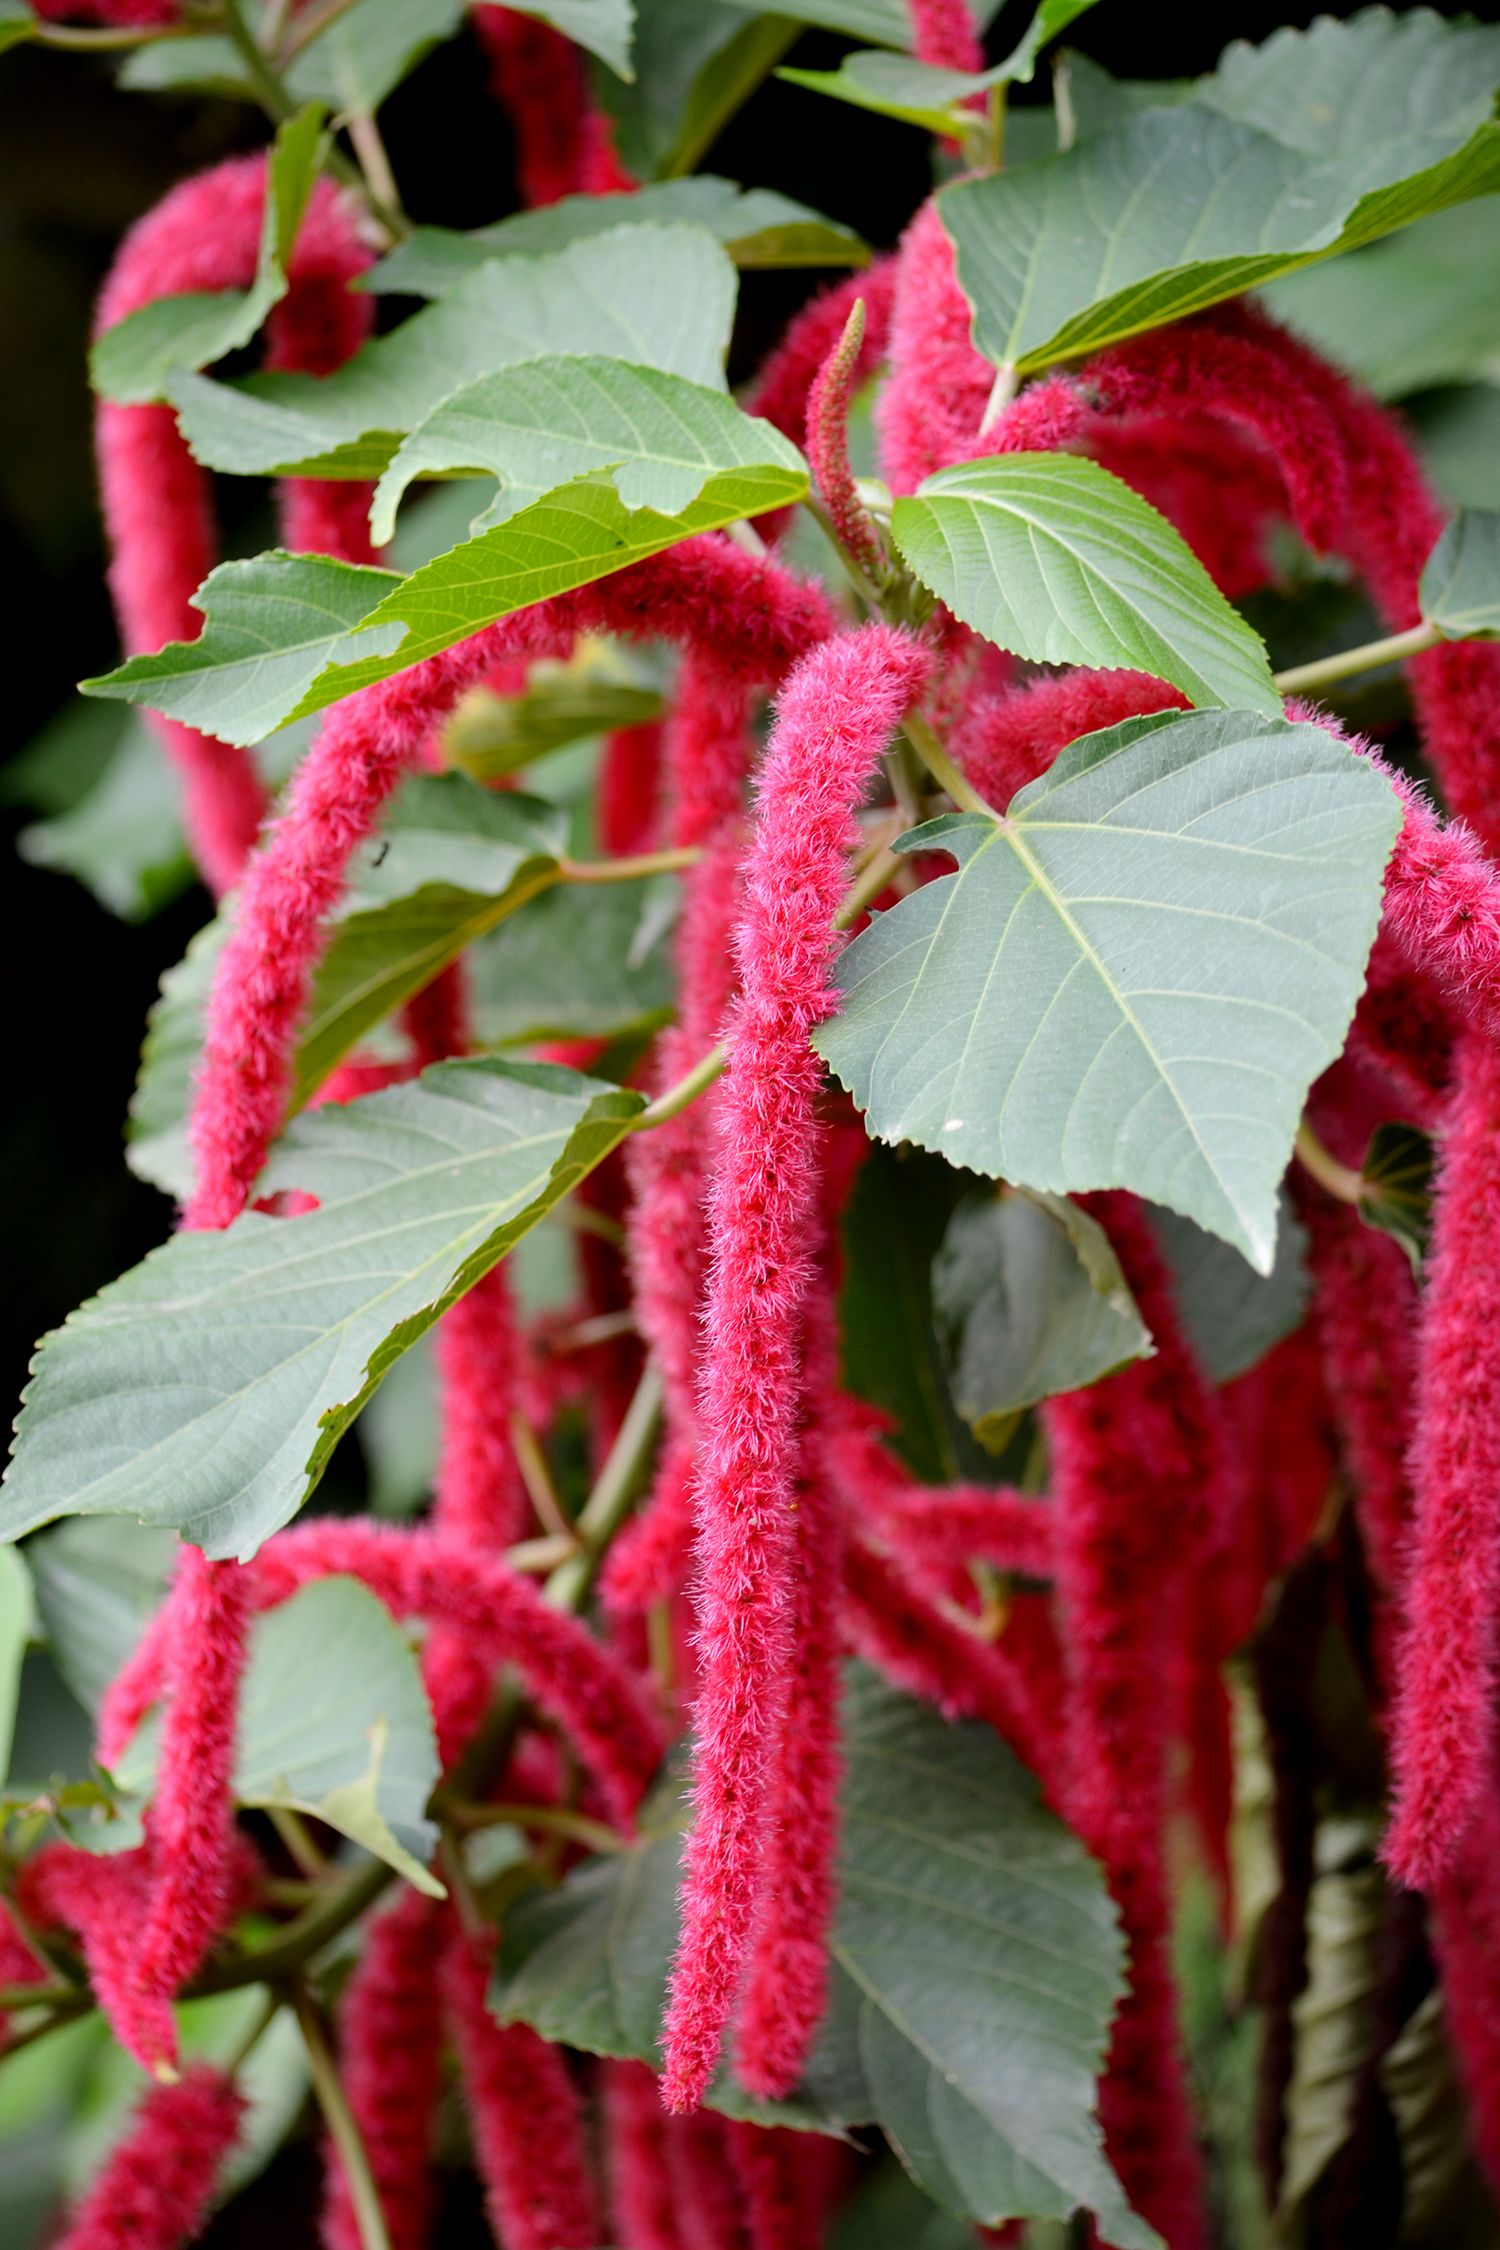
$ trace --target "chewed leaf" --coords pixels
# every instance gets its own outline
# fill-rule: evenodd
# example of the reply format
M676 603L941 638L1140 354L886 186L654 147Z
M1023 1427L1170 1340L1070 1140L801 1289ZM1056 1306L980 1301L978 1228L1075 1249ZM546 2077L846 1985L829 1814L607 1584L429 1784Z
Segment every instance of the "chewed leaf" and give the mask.
M842 957L843 1010L814 1039L881 1139L917 1141L982 1174L1057 1192L1122 1185L1195 1219L1269 1273L1277 1239L1277 1195L1309 1084L1342 1048L1380 912L1382 870L1400 824L1400 804L1385 779L1318 728L1239 712L1198 712L1133 720L1075 743L996 820L967 814L930 823L902 840L904 849L943 849L960 860L959 873L928 884L873 921Z
M1036 660L1142 670L1178 685L1193 703L1239 705L1277 716L1282 711L1262 642L1223 597L1174 527L1128 486L1092 461L1056 454L1018 453L960 465L926 479L914 497L897 500L891 524L896 545L917 576L959 617L1000 646Z
M554 1066L481 1059L437 1065L413 1082L295 1119L274 1152L259 1190L299 1189L320 1198L319 1208L290 1219L248 1211L221 1233L180 1233L83 1307L41 1344L0 1500L0 1535L10 1539L62 1515L122 1513L182 1529L212 1555L246 1557L295 1512L321 1475L337 1441L397 1357L620 1141L645 1097Z

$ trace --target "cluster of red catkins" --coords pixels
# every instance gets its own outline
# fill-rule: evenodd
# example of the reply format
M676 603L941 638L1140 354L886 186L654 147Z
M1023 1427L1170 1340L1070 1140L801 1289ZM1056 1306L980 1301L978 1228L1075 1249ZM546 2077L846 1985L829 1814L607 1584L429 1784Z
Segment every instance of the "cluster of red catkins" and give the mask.
M352 1572L400 1618L426 1621L423 1660L445 1767L473 1735L506 1664L526 1683L526 1717L498 1797L546 1802L581 1768L585 1808L627 1830L669 1734L692 1718L695 1801L660 2081L641 2063L579 2064L484 2009L489 1937L408 1887L374 1914L337 2018L341 2069L397 2250L428 2241L430 2123L447 2056L455 2056L495 2229L507 2250L811 2250L848 2174L836 2143L732 2124L698 2104L723 2055L765 2097L794 2087L824 2009L837 1832L839 1663L853 1650L912 1694L995 1727L1107 1869L1131 1963L1100 2096L1109 2152L1134 2203L1178 2250L1205 2242L1202 2181L1175 2011L1163 1836L1184 1795L1221 1875L1232 1773L1221 1668L1308 1560L1353 1551L1365 1600L1366 1687L1391 1774L1387 1869L1425 1903L1478 2150L1500 2189L1500 1827L1493 1720L1500 1541L1500 875L1500 647L1442 645L1408 666L1423 743L1453 820L1408 789L1379 938L1347 1051L1309 1098L1316 1132L1353 1167L1375 1121L1405 1117L1439 1137L1432 1257L1420 1296L1399 1247L1298 1175L1316 1290L1307 1322L1246 1376L1214 1389L1180 1333L1152 1227L1128 1193L1091 1196L1157 1342L1156 1356L1043 1407L1048 1494L917 1485L837 1373L838 1218L869 1143L808 1044L825 1014L849 852L902 714L923 698L977 789L1000 806L1078 735L1182 700L1159 680L1112 671L1030 680L943 615L923 633L848 622L782 563L715 534L520 615L333 708L273 816L244 753L163 723L204 877L240 900L214 989L192 1124L199 1183L185 1225L221 1228L242 1209L283 1118L295 1032L350 855L471 686L516 690L531 658L566 656L584 630L675 642L681 657L671 717L609 738L599 801L606 850L698 846L675 939L680 1005L642 1072L660 1090L727 1036L733 1058L718 1087L602 1167L582 1193L622 1229L584 1233L585 1315L635 1314L571 1353L518 1328L503 1268L458 1303L438 1332L443 1434L434 1511L418 1529L325 1518L280 1533L245 1567L186 1549L170 1596L104 1707L98 1753L107 1765L150 1704L164 1703L159 1786L143 1845L111 1859L52 1844L27 1866L17 1902L31 1930L72 1932L117 2037L161 2082L73 2220L67 2250L169 2250L199 2227L239 2117L233 2085L199 2065L177 2080L173 2001L261 1880L230 1803L237 1683L250 1619L322 1573ZM897 494L957 459L1072 445L1126 478L1172 519L1231 598L1268 583L1267 534L1279 522L1357 571L1392 632L1417 621L1417 576L1443 525L1397 422L1307 349L1243 304L1203 314L1033 385L981 436L994 370L974 353L947 241L929 204L892 257L811 302L764 370L751 405L809 450L834 509L845 503L830 422L851 386L881 369L881 469ZM535 1528L510 1441L515 1409L544 1427L562 1400L584 1401L603 1458L647 1354L663 1379L666 1415L652 1492L609 1556L597 1629L548 1607L504 1551ZM98 457L126 647L195 636L190 597L215 559L209 488L163 406L102 406ZM534 19L476 7L532 200L624 185L572 47ZM179 186L129 236L99 306L102 325L163 294L247 283L260 234L263 162L244 157ZM371 302L345 286L369 258L349 205L320 183L268 335L272 365L327 371L364 337ZM346 1064L323 1097L337 1101L467 1046L461 966L407 1008L408 1065ZM367 487L293 480L281 497L286 543L365 561ZM927 59L975 66L965 12L913 7ZM1284 1794L1276 1810L1288 1894L1306 1896L1307 1820ZM330 2151L324 2239L358 2245L349 2191ZM974 1562L1015 1577L1000 1631L975 1590ZM1302 1974L1300 1912L1280 1937L1283 2011ZM1278 1789L1296 1788L1297 1743L1278 1737L1267 1700ZM868 316L858 355L837 351L856 296ZM776 722L760 757L752 720L769 693ZM17 1935L13 1975L42 1972Z

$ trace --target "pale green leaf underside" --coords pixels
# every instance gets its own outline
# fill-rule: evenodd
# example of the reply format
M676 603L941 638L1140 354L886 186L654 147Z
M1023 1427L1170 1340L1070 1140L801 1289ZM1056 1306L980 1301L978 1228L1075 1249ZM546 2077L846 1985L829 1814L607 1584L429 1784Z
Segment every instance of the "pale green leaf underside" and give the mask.
M842 1721L846 1761L831 2006L795 2103L812 2105L803 2122L880 2123L926 2191L956 2211L992 2224L1016 2214L1064 2216L1081 2205L1095 2210L1107 2242L1143 2250L1157 2239L1129 2210L1103 2155L1092 2103L1108 2026L1121 1983L1121 1945L1100 1874L1074 1838L1038 1804L1036 1784L992 1732L974 1725L951 1727L856 1664L848 1670ZM669 1777L648 1815L641 1849L576 1869L556 1893L531 1895L511 1911L493 1996L504 2019L531 2021L547 2036L585 2049L661 2061L657 2040L676 1923L678 1781ZM709 2105L744 2115L747 2101L724 2073L708 2095Z
M1258 1275L1237 1250L1175 1212L1159 1209L1150 1213L1170 1270L1174 1301L1181 1326L1205 1373L1216 1383L1228 1382L1255 1365L1274 1345L1300 1325L1312 1284L1305 1263L1307 1237L1284 1188L1280 1198L1275 1260L1270 1274Z
M620 224L649 222L701 226L722 243L736 267L868 263L869 249L858 236L806 206L765 188L742 191L730 180L702 175L648 183L638 191L598 197L577 195L469 233L438 227L418 227L360 280L363 289L442 297L482 263L517 253L545 253Z
M193 936L184 958L163 973L158 998L149 1012L136 1085L129 1107L125 1159L132 1172L183 1203L194 1193L196 1173L187 1135L193 1073L203 1043L208 999L220 954L233 926L234 894L222 901L217 915Z
M1321 23L1308 34L1282 32L1261 51L1230 50L1224 68L1179 109L1147 111L1052 158L942 190L938 207L956 248L960 283L974 310L974 343L992 360L1027 372L1182 316L1500 185L1500 127L1490 122L1491 92L1500 77L1500 30L1454 27L1419 9L1399 18L1371 8L1352 24Z
M320 1197L320 1209L286 1220L248 1211L223 1233L181 1233L75 1313L41 1345L0 1501L0 1536L12 1539L63 1514L125 1513L178 1528L213 1555L246 1557L301 1506L346 1427L394 1359L617 1143L643 1104L643 1096L554 1067L483 1059L436 1066L414 1082L294 1120L272 1156L259 1192L296 1188Z
M501 489L471 528L481 533L576 477L608 471L626 507L677 515L698 497L710 476L769 463L796 478L804 472L799 452L770 424L747 416L721 392L657 370L610 358L578 356L540 359L484 377L447 398L404 440L378 485L370 516L373 542L380 547L393 535L397 504L414 478L464 470L494 473Z
M1195 703L1242 706L1279 716L1281 707L1261 640L1222 596L1176 530L1130 487L1093 462L1060 454L1010 454L956 466L927 479L914 497L897 500L892 526L896 546L917 575L957 616L1000 646L1039 661L1141 670L1173 682Z
M1500 511L1463 510L1447 528L1424 569L1419 589L1423 618L1449 639L1476 638L1493 639L1500 635Z
M369 344L330 377L275 373L227 386L189 375L174 375L168 390L194 456L209 467L242 474L286 473L298 467L346 477L379 473L399 439L454 390L499 368L562 353L615 356L720 390L736 291L735 271L719 244L697 226L624 224L542 256L514 255L482 265L442 299Z
M322 1820L379 1856L430 1896L445 1895L427 1869L438 1836L424 1809L440 1773L431 1715L414 1652L380 1601L355 1579L334 1575L303 1587L286 1602L254 1620L240 1697L233 1795L238 1803L253 1807L283 1806ZM113 1777L120 1789L144 1799L154 1790L159 1743L158 1721L145 1722L117 1763Z
M14 1547L0 1547L0 1777L8 1777L22 1666L28 1643L36 1629L32 1583L26 1562Z
M81 683L85 693L141 703L229 742L250 745L276 729L382 598L402 583L398 574L317 556L295 556L276 550L252 559L218 565L192 599L208 620L197 641L169 643L154 654L135 656L109 674ZM400 629L385 628L373 645L388 651L400 643Z
M37 1604L48 1646L66 1683L88 1713L96 1714L104 1693L134 1651L150 1619L162 1602L178 1550L177 1536L168 1528L149 1529L123 1518L73 1519L30 1541L25 1552L33 1574Z
M1196 1220L1269 1273L1277 1236L1277 1195L1309 1083L1341 1051L1379 916L1382 871L1400 824L1400 805L1386 780L1318 728L1231 711L1144 717L1079 741L1014 800L1004 821L959 815L915 831L906 848L940 847L960 858L960 873L929 884L874 921L841 960L842 1010L814 1040L882 1140L913 1140L981 1173L1056 1192L1123 1186Z

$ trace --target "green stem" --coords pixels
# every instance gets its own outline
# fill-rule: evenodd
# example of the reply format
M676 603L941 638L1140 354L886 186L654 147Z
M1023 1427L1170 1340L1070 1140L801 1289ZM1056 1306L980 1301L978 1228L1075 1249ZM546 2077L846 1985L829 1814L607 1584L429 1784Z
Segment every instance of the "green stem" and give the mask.
M638 855L595 861L581 861L565 858L560 863L560 880L588 884L620 882L685 870L697 864L704 856L703 847L687 846Z
M632 1120L630 1131L648 1130L669 1121L686 1108L721 1075L729 1060L729 1048L721 1042L708 1052L695 1068Z
M911 711L902 723L902 730L936 781L960 808L994 819L999 817L991 806L979 795L949 756L930 724L919 711Z
M559 1806L469 1802L451 1799L446 1806L446 1818L456 1827L468 1832L499 1825L511 1825L544 1834L556 1834L585 1845L591 1852L617 1854L630 1849L626 1839L608 1825L569 1808Z
M284 2003L282 1995L276 1992L268 1992L265 2001L250 2030L225 2066L228 2075L235 2076L243 2067L249 2056L276 2017Z
M362 2250L391 2250L388 2232L364 2143L346 2097L327 2040L321 2014L302 1980L294 1985L294 2004L307 2055L314 2088L345 2176Z
M186 1990L184 1997L207 1996L259 1982L274 1982L294 1974L363 1913L395 1878L395 1871L382 1860L372 1859L279 1931L264 1947L206 1968Z
M1438 644L1444 637L1435 626L1425 623L1401 633L1278 673L1274 677L1275 687L1285 695L1332 684L1353 674L1411 656Z
M663 1385L659 1371L649 1361L593 1490L573 1526L582 1550L559 1565L548 1580L543 1596L551 1606L577 1613L584 1605L611 1541L625 1520L648 1471L662 1411Z
M1362 1175L1341 1164L1324 1146L1304 1116L1298 1130L1294 1146L1296 1156L1306 1171L1329 1193L1342 1202L1357 1206L1367 1193Z
M279 125L295 114L295 105L262 51L245 21L240 0L222 0L224 29L240 58L253 91L270 118Z
M162 40L199 36L216 28L215 19L207 19L179 25L128 28L124 27L91 29L39 23L29 36L38 43L55 48L83 52L103 52L123 50Z
M278 69L285 70L307 46L334 22L356 4L358 0L325 0L324 6L307 9L292 25L277 45L276 62Z
M11 1984L0 1986L0 2014L8 2014L36 2007L44 2007L67 2010L91 2004L87 1988L59 1983Z

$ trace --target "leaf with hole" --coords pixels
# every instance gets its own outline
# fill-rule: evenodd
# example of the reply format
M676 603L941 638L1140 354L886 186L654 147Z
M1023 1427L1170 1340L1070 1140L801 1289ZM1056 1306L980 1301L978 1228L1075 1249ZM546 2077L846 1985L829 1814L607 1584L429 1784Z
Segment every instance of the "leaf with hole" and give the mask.
M355 478L380 473L401 438L453 391L500 368L563 353L608 355L723 390L725 353L735 305L736 275L722 248L698 226L622 224L547 254L487 261L438 302L367 344L331 376L271 372L228 385L183 371L168 386L184 437L204 466L240 474L307 473Z
M1500 638L1500 512L1465 508L1446 528L1423 571L1419 591L1423 619L1447 640Z
M143 403L163 398L169 368L201 368L249 342L288 287L287 270L305 207L330 145L321 104L313 100L280 127L267 161L265 205L256 277L250 289L168 296L147 303L100 335L90 352L90 378L97 394L119 403Z
M426 1866L437 1844L437 1830L424 1811L440 1773L431 1714L413 1650L378 1599L353 1578L335 1575L312 1582L253 1622L240 1696L233 1795L245 1807L284 1807L324 1822L384 1860L429 1897L446 1895ZM159 1749L159 1717L146 1718L116 1763L113 1778L121 1790L143 1801L153 1793Z
M1100 1872L1060 1822L1040 1806L1036 1783L988 1728L946 1723L855 1664L846 1673L839 1913L831 1942L831 2006L794 2102L805 2124L880 2124L920 2186L946 2207L990 2225L1018 2215L1064 2217L1081 2206L1095 2212L1103 2241L1144 2250L1158 2239L1129 2209L1104 2157L1092 2101L1121 1977L1121 1941ZM670 1771L643 1820L640 1846L575 1868L557 1891L529 1893L509 1913L491 1998L502 2020L523 2020L562 2044L661 2063L658 2038L668 1967L675 1944L682 1777ZM708 2093L708 2104L732 2115L756 2114L726 2070Z
M294 1188L319 1197L320 1207L293 1219L248 1211L223 1232L181 1232L76 1312L41 1345L0 1500L0 1536L12 1538L63 1515L123 1513L179 1528L212 1555L247 1557L302 1504L348 1426L394 1360L621 1140L644 1105L643 1096L554 1066L481 1059L436 1065L413 1082L292 1120L259 1182L261 1195Z
M959 283L974 310L974 342L994 362L1026 373L1167 322L1500 186L1500 126L1491 121L1492 93L1500 77L1500 28L1448 24L1422 9L1397 17L1373 7L1348 24L1322 18L1309 32L1281 31L1257 51L1233 46L1219 72L1177 108L1147 110L1051 158L942 189L937 206L955 248Z
M520 213L469 233L438 227L417 227L358 282L362 290L442 297L482 263L517 253L545 253L623 223L660 222L700 226L716 238L738 268L868 264L871 250L857 234L788 197L767 189L742 190L733 181L706 174L651 182L628 194L569 196L552 205Z
M510 519L535 500L582 476L608 472L626 508L679 516L718 474L769 465L806 482L800 454L771 424L746 416L723 392L615 359L569 356L535 361L488 376L451 394L403 441L378 485L371 511L372 539L382 545L393 533L397 505L414 478L458 471L487 472L499 479L499 490L470 526L475 536Z
M891 526L896 546L917 577L959 617L995 643L1034 660L1142 670L1174 683L1195 703L1245 706L1275 716L1282 711L1262 642L1224 598L1176 530L1140 496L1096 463L1064 455L1020 453L955 466L926 479L914 496L896 501Z
M955 1209L932 1266L933 1305L948 1354L954 1402L976 1436L993 1453L1004 1449L1022 1409L1045 1398L1087 1386L1154 1348L1103 1227L1068 1198L978 1190Z
M876 918L841 958L842 1009L813 1040L882 1140L915 1140L980 1173L1056 1193L1121 1185L1197 1220L1269 1273L1275 1257L1278 1194L1309 1083L1341 1051L1379 916L1382 873L1401 820L1395 792L1374 769L1313 725L1210 711L1148 716L1081 739L1013 800L1004 819L965 813L929 823L900 840L902 850L946 850L960 866Z
M1274 1263L1269 1274L1259 1274L1237 1249L1175 1212L1158 1207L1149 1213L1166 1258L1178 1318L1201 1367L1214 1383L1225 1383L1245 1372L1301 1324L1312 1285L1305 1261L1307 1236L1283 1187L1280 1196Z
M218 565L192 599L207 619L202 634L193 642L170 642L154 653L134 656L110 673L79 683L85 694L140 703L241 746L259 741L282 725L313 680L333 665L335 679L352 655L375 648L387 652L398 646L402 635L393 624L377 629L372 640L357 631L387 593L402 584L398 574L315 555L294 555L275 550L249 560Z

